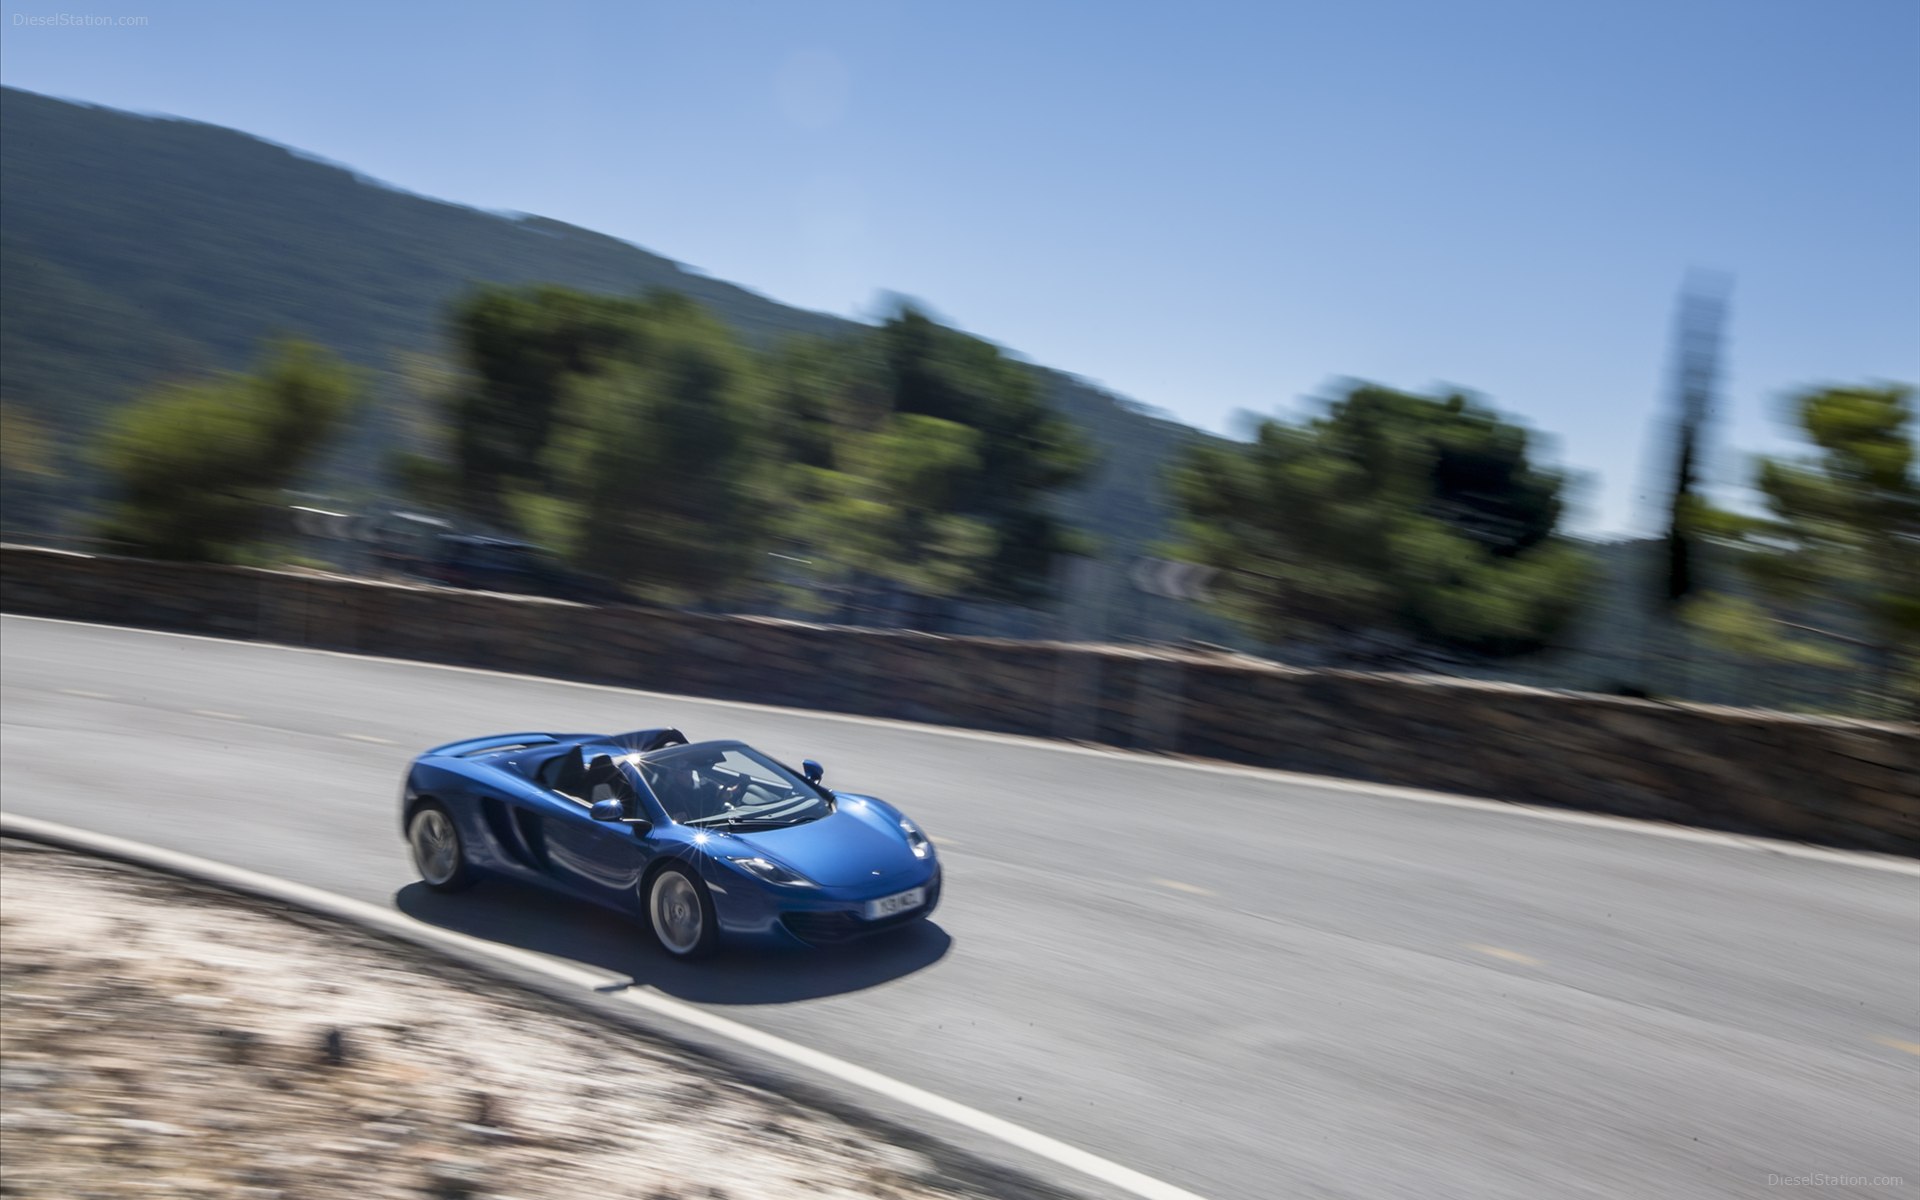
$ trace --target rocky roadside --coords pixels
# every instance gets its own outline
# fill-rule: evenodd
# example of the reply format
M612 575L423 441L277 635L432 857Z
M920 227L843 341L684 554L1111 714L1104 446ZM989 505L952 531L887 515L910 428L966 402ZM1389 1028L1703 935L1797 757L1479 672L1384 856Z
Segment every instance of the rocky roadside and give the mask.
M38 1200L180 1197L263 1200L321 1198L753 1200L793 1197L967 1198L1001 1194L1004 1187L955 1179L926 1154L887 1144L870 1130L726 1076L711 1063L354 930L174 879L24 843L0 841L0 1195Z

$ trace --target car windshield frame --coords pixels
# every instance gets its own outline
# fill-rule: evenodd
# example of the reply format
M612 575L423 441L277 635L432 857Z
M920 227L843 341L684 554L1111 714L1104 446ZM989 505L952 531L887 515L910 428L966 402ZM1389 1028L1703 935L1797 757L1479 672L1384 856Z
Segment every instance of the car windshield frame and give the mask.
M694 828L720 829L737 826L774 827L810 823L834 812L833 794L761 751L736 740L716 740L672 747L626 758L626 762L670 822Z

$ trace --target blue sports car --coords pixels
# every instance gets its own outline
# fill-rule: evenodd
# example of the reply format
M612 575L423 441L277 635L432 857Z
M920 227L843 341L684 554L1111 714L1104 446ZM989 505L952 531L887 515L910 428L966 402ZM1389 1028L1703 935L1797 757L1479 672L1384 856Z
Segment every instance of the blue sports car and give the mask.
M933 845L911 819L879 799L827 790L818 764L808 759L800 774L737 740L690 742L676 729L652 729L617 735L515 733L451 743L425 752L409 767L402 795L402 824L417 867L429 888L458 891L486 872L532 881L646 919L665 951L686 959L710 953L721 939L797 941L814 945L839 942L925 919L938 903L942 875Z

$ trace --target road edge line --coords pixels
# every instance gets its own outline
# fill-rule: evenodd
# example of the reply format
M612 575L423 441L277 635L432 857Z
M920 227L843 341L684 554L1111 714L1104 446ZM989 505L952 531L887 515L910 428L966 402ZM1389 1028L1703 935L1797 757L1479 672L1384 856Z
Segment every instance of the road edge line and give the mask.
M926 1153L976 1186L1015 1181L1035 1195L1063 1194L1061 1185L991 1161L975 1149L878 1114L865 1103L834 1094L819 1083L787 1077L745 1057L743 1049L774 1057L788 1065L923 1113L1143 1200L1205 1200L1199 1195L993 1115L649 989L629 986L608 994L597 990L623 981L616 974L575 966L531 951L432 926L370 902L174 850L0 810L0 837L29 841L180 877L200 884L305 911L442 957L460 966L534 992L575 1011L628 1026L684 1052L713 1061L747 1083L887 1135L889 1140ZM705 1036L695 1037L640 1019L643 1013Z

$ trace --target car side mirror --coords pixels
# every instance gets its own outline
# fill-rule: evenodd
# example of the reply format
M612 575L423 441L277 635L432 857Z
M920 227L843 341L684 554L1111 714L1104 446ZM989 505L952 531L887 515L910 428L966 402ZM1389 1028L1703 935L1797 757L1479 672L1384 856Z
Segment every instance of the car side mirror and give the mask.
M652 822L645 817L631 817L626 814L626 804L618 798L608 798L597 801L590 805L589 812L590 818L598 822L615 823L622 823L632 827L637 836L644 836L651 832Z
M823 768L819 762L811 759L803 760L803 774L808 782L816 785L820 784L824 774Z

